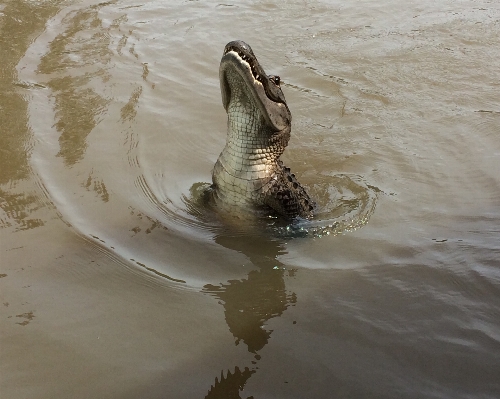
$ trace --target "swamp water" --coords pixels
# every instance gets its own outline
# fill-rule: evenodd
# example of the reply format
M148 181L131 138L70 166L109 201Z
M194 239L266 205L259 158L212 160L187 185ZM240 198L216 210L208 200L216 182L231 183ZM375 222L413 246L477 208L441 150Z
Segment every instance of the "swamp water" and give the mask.
M42 1L14 0L0 2L0 310L0 398L433 398L500 398L500 5L491 1L358 2L320 1L251 2L185 1ZM236 231L207 216L196 202L197 191L211 180L210 172L225 142L226 120L220 97L218 66L225 43L238 38L249 42L266 72L280 75L292 117L292 138L283 159L320 204L332 227L323 232L325 219L311 221L318 230L304 238L259 231Z

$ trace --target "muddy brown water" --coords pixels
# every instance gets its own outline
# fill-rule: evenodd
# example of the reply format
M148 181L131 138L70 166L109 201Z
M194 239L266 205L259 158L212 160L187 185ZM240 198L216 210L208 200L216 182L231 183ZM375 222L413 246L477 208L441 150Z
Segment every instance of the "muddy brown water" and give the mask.
M237 2L201 1L39 1L13 0L0 2L0 308L0 398L458 398L499 398L500 390L500 5L493 1L354 2L326 1ZM238 38L250 43L267 73L279 74L293 118L292 139L283 159L339 226L328 233L292 238L267 230L237 230L210 216L196 198L224 144L226 120L220 97L218 67L224 44Z

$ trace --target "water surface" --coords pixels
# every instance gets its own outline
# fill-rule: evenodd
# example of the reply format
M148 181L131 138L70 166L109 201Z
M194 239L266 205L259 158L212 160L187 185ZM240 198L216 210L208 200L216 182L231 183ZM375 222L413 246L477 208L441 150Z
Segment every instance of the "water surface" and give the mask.
M8 398L98 397L115 398L496 398L500 396L500 209L500 49L500 5L487 1L401 3L389 0L378 2L299 1L222 3L215 1L22 1L0 4L0 121L0 197L1 393ZM290 236L271 229L242 229L226 224L199 205L197 194L211 179L211 170L225 142L226 118L220 99L218 67L224 45L235 38L249 42L266 72L280 75L292 118L292 138L283 159L312 194L335 227L323 231L322 216L313 221L319 229L305 237Z

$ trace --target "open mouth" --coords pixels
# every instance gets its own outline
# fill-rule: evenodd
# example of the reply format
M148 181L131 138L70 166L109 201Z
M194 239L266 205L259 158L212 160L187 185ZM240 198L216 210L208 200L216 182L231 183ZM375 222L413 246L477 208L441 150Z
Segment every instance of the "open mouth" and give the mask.
M246 86L251 94L264 117L273 130L280 131L290 126L291 116L282 91L280 85L281 82L279 76L267 75L254 54L251 48L245 43L241 41L235 41L227 44L224 50L219 71L223 106L227 111L231 96L231 88L227 78L229 74L233 74L237 73L243 80L242 84ZM243 87L239 82L237 87Z
M255 83L259 83L263 87L267 97L272 101L286 105L286 102L280 87L282 82L279 76L271 75L267 76L262 67L257 60L250 47L242 42L233 42L225 46L223 57L232 52L236 55L241 65L245 65L249 67L250 71Z
M232 51L236 53L241 59L249 65L254 79L258 81L263 84L262 76L264 71L258 71L263 68L258 63L255 57L251 57L243 52L239 47L230 45L225 48L223 56Z

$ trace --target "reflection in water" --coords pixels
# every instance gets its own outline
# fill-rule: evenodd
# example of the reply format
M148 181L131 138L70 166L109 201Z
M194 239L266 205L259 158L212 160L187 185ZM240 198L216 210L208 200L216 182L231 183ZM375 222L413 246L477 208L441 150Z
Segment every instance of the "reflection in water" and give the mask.
M224 307L225 319L230 331L236 339L236 346L242 341L248 346L248 351L254 354L257 361L261 357L256 353L267 344L272 332L264 328L265 323L270 319L281 315L290 304L296 303L296 293L287 293L284 279L285 275L285 268L276 258L280 255L286 253L282 242L262 235L241 235L221 234L216 237L216 242L224 247L238 251L248 256L250 260L258 269L250 271L247 278L242 280L233 280L219 286L207 285L202 290L220 299ZM233 374L229 373L225 378L222 374L220 382L217 378L206 398L240 398L238 391L243 390L246 381L256 371L246 368L242 373L237 367Z
M6 228L13 227L15 231L35 228L44 224L42 219L35 217L29 217L40 207L36 195L23 191L16 192L17 181L28 178L29 172L29 150L26 145L31 134L26 111L27 107L25 97L31 86L18 81L16 66L34 37L44 26L47 20L58 11L60 1L43 2L33 2L11 1L2 3L0 19L0 58L1 62L0 85L0 185L6 185L0 191L0 228Z
M234 373L228 372L226 376L221 371L220 382L217 376L214 385L212 385L208 393L205 397L205 399L241 399L239 392L242 391L247 381L251 375L255 373L255 370L249 370L247 367L242 371L236 366ZM254 398L252 396L247 398L248 399Z
M90 191L91 189L92 188L102 200L104 202L108 202L109 200L109 194L103 181L93 177L93 172L91 172L88 177L86 181L83 185L86 189Z
M47 19L53 16L58 10L60 1L42 2L32 2L10 1L2 3L0 27L0 58L1 62L0 85L0 118L1 124L0 145L0 184L20 179L26 178L28 169L28 155L25 144L30 133L27 120L25 93L16 82L17 78L16 66L31 42L35 34L43 28Z
M225 316L229 329L236 339L236 344L242 341L247 345L249 352L255 353L264 347L267 343L271 332L263 328L264 323L271 318L281 315L286 309L290 303L296 303L295 294L287 294L285 289L283 265L277 261L276 257L284 252L282 245L278 242L269 240L265 237L251 236L221 236L216 237L216 242L224 247L233 249L246 254L258 269L250 272L247 279L241 280L234 280L220 286L206 285L203 290L212 294L223 301L225 310ZM255 248L260 248L257 256Z
M223 225L231 226L237 231L226 230L215 235L215 242L224 247L245 254L256 268L250 271L245 279L229 281L218 286L210 284L205 285L203 291L216 297L224 307L225 320L238 345L243 342L254 356L253 369L246 368L242 373L237 366L234 373L228 372L226 377L223 372L219 381L217 377L206 398L241 398L240 394L249 378L257 369L256 364L260 357L258 353L269 341L272 331L265 328L266 322L272 318L279 316L291 305L297 303L296 293L287 293L285 282L286 267L276 258L287 253L282 239L293 236L304 236L325 231L334 234L339 234L364 225L374 211L378 190L355 182L347 176L326 176L315 185L314 192L319 200L319 217L312 220L295 221L291 224L280 219L250 219L241 214L241 219L228 217L210 207L210 185L206 183L194 183L190 190L191 198L184 198L186 208L191 215L208 227L217 215L223 220ZM293 276L294 271L288 271L288 276Z
M97 116L104 111L109 101L103 98L91 89L84 86L90 81L91 76L77 77L66 77L55 79L49 82L49 87L54 90L56 102L55 107L58 120L55 125L56 129L61 133L59 140L60 150L57 155L62 157L67 165L72 165L81 159L85 152L87 146L86 139L89 134L98 123Z
M132 93L128 102L122 108L120 112L120 119L122 122L127 121L132 121L135 117L137 113L137 105L142 92L142 86L138 86Z
M52 90L56 120L55 127L59 133L59 149L58 154L67 166L73 165L84 157L87 146L87 137L94 129L106 111L111 100L100 93L103 83L109 79L109 64L112 54L110 47L112 30L116 30L126 18L122 16L114 19L109 26L98 15L104 4L93 6L87 9L70 12L63 20L65 30L50 42L49 50L41 59L36 72L39 76L45 74L48 80L42 85L30 82L16 82L16 66L35 32L42 29L47 19L56 14L60 2L52 1L41 4L29 2L10 2L2 9L2 13L11 17L2 19L0 26L0 36L4 45L9 42L9 46L0 45L0 59L5 61L0 79L0 119L2 123L2 133L0 137L0 184L11 183L28 177L30 149L28 145L31 132L27 117L25 98L26 92L47 87ZM41 207L36 193L15 192L16 184L11 184L8 190L0 189L0 228L14 227L15 231L28 229L44 225L44 221L32 214ZM109 193L103 180L93 175L93 170L83 185L87 190L93 189L105 203L109 201ZM134 109L142 90L135 90L129 103L122 110L122 119L129 120L135 116Z
M107 109L110 99L104 98L93 85L99 85L99 82L106 82L110 77L107 69L113 53L110 49L111 39L110 31L117 28L122 21L122 17L118 18L108 27L103 27L103 22L99 17L99 10L104 4L71 13L66 19L67 29L50 43L50 50L41 60L38 72L44 74L62 73L64 75L52 78L48 83L48 87L53 91L55 99L55 111L57 120L55 127L60 134L59 141L60 149L58 156L62 157L66 165L71 166L83 158L87 146L86 139L89 134L99 122L99 118Z
M0 216L0 228L5 228L14 226L14 231L25 230L45 225L42 219L29 217L33 212L39 209L40 205L37 202L37 197L30 195L25 195L24 193L12 194L4 191L0 189L0 207L3 211L5 216Z

